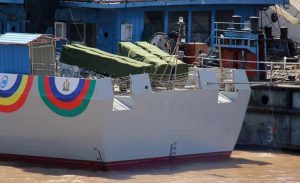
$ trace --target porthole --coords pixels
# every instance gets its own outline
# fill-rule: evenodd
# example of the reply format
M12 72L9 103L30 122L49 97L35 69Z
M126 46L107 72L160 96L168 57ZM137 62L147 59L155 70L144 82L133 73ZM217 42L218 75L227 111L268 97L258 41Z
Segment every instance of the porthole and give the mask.
M263 105L267 105L269 102L269 97L265 95L264 95L261 97L261 101Z

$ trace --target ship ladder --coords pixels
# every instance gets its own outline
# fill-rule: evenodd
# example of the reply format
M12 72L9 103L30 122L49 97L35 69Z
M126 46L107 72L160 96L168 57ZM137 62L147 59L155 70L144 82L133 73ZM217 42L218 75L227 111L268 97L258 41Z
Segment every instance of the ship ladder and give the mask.
M176 156L176 148L177 142L173 142L170 146L169 162L169 166L171 166L173 163Z

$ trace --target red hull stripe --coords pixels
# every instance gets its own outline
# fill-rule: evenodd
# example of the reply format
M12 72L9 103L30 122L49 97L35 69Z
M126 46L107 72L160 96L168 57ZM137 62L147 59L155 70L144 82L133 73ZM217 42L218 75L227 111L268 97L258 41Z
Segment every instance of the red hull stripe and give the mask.
M77 97L72 101L68 102L64 102L59 100L55 97L51 91L50 87L49 78L47 77L44 78L45 87L45 91L46 95L50 102L54 104L56 106L62 109L67 110L71 110L76 108L80 106L88 91L90 85L90 81L88 80L85 81L83 89Z
M77 169L82 168L88 169L109 170L122 170L134 168L151 167L166 165L169 165L169 157L164 157L144 159L124 161L112 162L104 162L104 163L96 161L88 161L67 159L43 157L33 156L17 155L11 154L0 154L0 160L7 161L17 161L24 162L32 164L37 164L43 166L56 166L66 168L73 168ZM172 157L172 164L184 163L202 161L208 161L228 159L231 154L231 150L226 152L207 153L201 154L189 155L185 155Z

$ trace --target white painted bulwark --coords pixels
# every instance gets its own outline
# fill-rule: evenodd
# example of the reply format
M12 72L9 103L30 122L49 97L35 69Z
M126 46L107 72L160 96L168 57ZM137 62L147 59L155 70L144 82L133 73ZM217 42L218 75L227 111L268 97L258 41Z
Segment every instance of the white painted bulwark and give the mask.
M16 111L11 113L0 112L0 153L79 160L83 160L106 163L124 161L165 157L170 156L170 144L176 143L176 156L223 152L231 152L235 146L242 125L250 95L250 87L237 84L237 91L232 93L239 95L235 102L218 103L218 85L209 85L210 82L217 83L215 71L203 69L199 71L201 89L164 91L158 92L152 91L148 74L131 76L132 92L133 99L129 96L121 97L113 95L112 83L110 78L97 80L93 94L87 107L81 114L73 117L65 117L55 113L46 106L39 95L38 78L34 79L30 93L23 107ZM234 82L247 82L245 71L234 70ZM113 103L117 99L116 109L123 105L125 110L113 110Z
M211 69L201 69L199 70L200 84L200 88L208 90L218 90L219 86L216 73L215 70Z
M152 91L152 90L150 82L149 75L147 74L142 74L138 75L132 75L130 76L131 80L132 94L135 95L141 95L149 93L153 92Z

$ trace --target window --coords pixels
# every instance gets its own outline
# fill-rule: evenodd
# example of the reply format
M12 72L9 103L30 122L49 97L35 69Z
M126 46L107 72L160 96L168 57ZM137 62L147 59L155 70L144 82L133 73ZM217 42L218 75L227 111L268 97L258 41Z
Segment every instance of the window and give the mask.
M66 23L60 22L55 22L55 36L59 38L66 38Z
M131 24L121 24L121 41L132 41L133 39L133 35L132 37L133 31L133 25Z
M169 12L168 25L168 32L172 32L173 31L178 32L179 30L179 25L177 24L179 20L179 17L184 17L184 22L186 25L186 29L187 27L188 13L186 12ZM186 31L187 33L187 28Z
M217 11L216 14L216 22L231 22L232 20L233 12L234 14L233 10L225 10L223 11ZM228 26L230 25L224 24L220 24L219 26L218 24L218 29L224 30L230 27ZM223 33L221 32L223 31L218 31L219 34Z
M216 21L219 22L230 22L232 21L233 11L234 10L225 10L223 11L217 11L216 14Z
M143 40L148 41L152 36L153 35L158 32L164 32L164 13L160 11L156 11L158 12L145 12L144 19L145 24L144 25Z
M192 41L195 42L204 42L208 41L208 43L210 42L206 39L208 39L211 33L211 13L209 12L193 12L192 15Z
M77 23L73 24L73 23L69 25L69 38L71 42L72 44L72 42L81 43L85 44L86 40L86 25L82 23Z
M96 24L86 24L86 35L89 35L87 36L86 37L86 45L92 47L96 47L96 37L97 35Z

